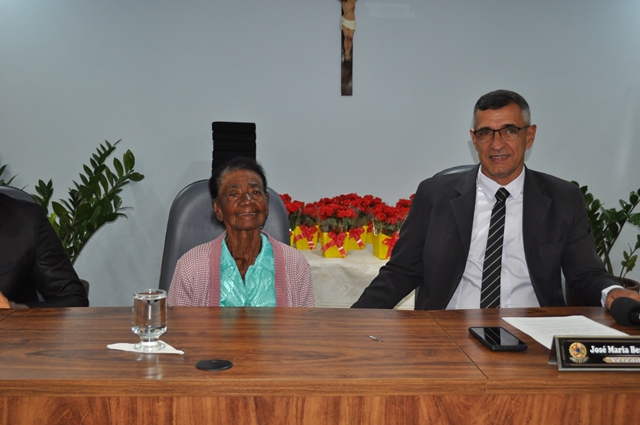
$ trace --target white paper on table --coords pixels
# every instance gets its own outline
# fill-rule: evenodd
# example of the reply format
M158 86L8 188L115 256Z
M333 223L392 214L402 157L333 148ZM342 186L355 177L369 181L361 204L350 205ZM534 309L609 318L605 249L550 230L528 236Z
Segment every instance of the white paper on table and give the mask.
M165 346L161 350L150 352L144 352L134 349L135 344L129 343L119 343L111 344L107 345L107 348L117 350L127 351L139 353L144 354L178 354L182 355L184 352L176 349L167 343L163 342Z
M551 349L554 335L571 336L628 336L627 334L607 326L581 315L573 316L547 317L502 317L503 320L525 333L547 348Z

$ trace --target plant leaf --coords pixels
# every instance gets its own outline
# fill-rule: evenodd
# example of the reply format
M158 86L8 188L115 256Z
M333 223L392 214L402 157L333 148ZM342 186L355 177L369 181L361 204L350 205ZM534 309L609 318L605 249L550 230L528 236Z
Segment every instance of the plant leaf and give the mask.
M121 162L116 158L114 158L113 163L114 167L116 170L118 177L122 177L124 174L124 169Z

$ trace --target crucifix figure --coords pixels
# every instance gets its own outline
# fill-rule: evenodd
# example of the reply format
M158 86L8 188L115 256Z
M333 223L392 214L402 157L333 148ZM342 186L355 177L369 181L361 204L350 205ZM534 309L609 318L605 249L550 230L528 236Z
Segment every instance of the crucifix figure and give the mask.
M352 95L352 90L353 38L356 26L355 13L355 4L357 0L340 0L342 8L342 15L340 21L340 25L342 33L341 83L341 95L348 96Z

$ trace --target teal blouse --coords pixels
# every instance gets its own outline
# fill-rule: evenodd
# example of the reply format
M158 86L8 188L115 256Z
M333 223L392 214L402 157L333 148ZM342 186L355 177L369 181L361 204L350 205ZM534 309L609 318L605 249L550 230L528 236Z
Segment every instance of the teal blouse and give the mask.
M262 245L261 250L253 265L248 268L243 281L234 259L229 251L225 241L223 239L220 266L220 307L240 307L244 306L259 307L276 307L275 280L275 264L272 246L265 235L261 233Z

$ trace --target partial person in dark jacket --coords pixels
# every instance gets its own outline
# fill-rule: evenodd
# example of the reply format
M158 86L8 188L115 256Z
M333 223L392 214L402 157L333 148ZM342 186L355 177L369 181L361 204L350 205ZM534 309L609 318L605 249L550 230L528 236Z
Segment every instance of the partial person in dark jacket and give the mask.
M36 204L14 199L4 194L0 194L0 308L23 308L88 306L87 291L79 279L65 252L59 239L40 206ZM43 300L39 298L39 293Z

